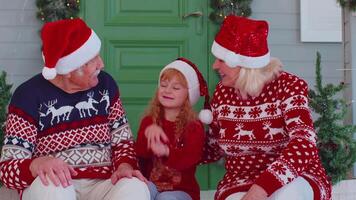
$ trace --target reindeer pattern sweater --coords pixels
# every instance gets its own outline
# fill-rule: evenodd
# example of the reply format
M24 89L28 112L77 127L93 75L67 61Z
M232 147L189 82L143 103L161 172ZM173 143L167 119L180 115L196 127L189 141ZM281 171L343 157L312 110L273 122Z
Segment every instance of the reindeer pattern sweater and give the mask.
M69 94L45 80L40 73L17 88L10 103L6 124L4 145L2 151L0 166L0 177L5 186L12 189L22 190L30 185L34 179L29 170L29 165L34 158L42 156L51 156L59 158L74 167L78 174L74 179L83 178L91 178L104 179L109 178L118 165L125 162L137 167L132 134L119 96L119 90L114 80L106 72L101 72L98 77L99 81L98 85L86 91Z
M315 200L331 200L331 185L321 164L316 145L316 135L313 127L313 123L308 106L308 88L306 82L291 74L282 71L279 77L267 84L259 96L254 98L243 99L236 93L234 88L223 86L220 82L216 88L211 103L214 119L210 127L207 145L205 149L204 158L204 163L215 161L225 156L225 166L226 172L223 178L219 183L215 197L216 200L222 200L234 193L248 190L252 184L258 184L270 195L276 190L289 183L299 176L305 178L313 188Z

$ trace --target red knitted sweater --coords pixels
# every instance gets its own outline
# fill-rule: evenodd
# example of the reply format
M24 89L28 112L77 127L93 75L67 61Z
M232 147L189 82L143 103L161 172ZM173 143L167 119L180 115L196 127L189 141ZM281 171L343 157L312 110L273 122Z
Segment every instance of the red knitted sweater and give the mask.
M152 153L152 151L147 149L147 139L144 134L147 127L153 123L151 117L145 117L142 121L139 130L136 145L136 151L143 174L151 181L155 184L160 191L167 191L178 190L186 192L191 196L193 200L200 200L200 189L195 177L195 173L197 164L201 158L205 138L203 126L200 121L195 121L188 124L185 128L185 132L181 135L180 139L175 139L175 123L165 120L162 121L162 128L168 137L169 139L169 144L170 153L167 158L161 159L156 158Z
M299 176L304 177L313 188L315 200L329 200L331 196L331 185L321 164L316 145L316 136L311 115L308 106L308 88L306 82L293 75L282 72L279 77L267 84L258 97L243 99L236 93L234 88L223 86L220 82L216 87L211 104L214 118L208 136L208 143L205 151L204 162L216 161L224 155L226 172L224 177L219 183L215 197L216 200L222 200L233 193L248 190L252 184L258 184L270 195L275 191Z

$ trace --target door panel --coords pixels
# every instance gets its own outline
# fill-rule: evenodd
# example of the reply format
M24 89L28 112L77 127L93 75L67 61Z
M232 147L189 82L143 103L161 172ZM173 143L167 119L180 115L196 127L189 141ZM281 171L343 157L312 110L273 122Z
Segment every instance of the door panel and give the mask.
M210 1L198 0L87 0L82 2L82 13L83 17L86 21L95 31L102 40L102 45L101 54L104 60L105 66L105 70L111 74L117 82L119 86L122 100L127 113L130 125L135 135L144 111L155 92L158 82L158 76L161 69L170 62L179 57L186 57L196 64L208 81L208 58L210 47L208 51L208 31L207 26L208 18L207 9ZM209 165L199 167L197 174L201 189L209 189ZM182 16L197 11L202 12L204 16L190 15L187 18ZM197 112L201 109L203 104L203 98L201 98L196 107Z
M107 25L133 25L150 26L154 25L181 26L183 25L181 18L185 12L187 7L186 1L182 0L122 0L118 1L116 0L106 0L105 3L106 10L105 23Z

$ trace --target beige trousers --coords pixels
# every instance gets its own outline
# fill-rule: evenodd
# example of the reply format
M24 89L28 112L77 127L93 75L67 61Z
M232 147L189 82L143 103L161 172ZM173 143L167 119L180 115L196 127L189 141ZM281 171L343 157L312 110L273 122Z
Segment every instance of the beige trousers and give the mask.
M313 200L314 198L314 194L312 188L308 182L302 177L299 177L294 180L293 181L274 192L268 199L269 200ZM247 193L245 192L240 192L232 194L225 199L227 200L239 200Z
M136 178L123 178L118 181L115 185L112 184L110 179L84 179L72 180L73 184L65 188L61 186L56 187L52 182L49 186L44 186L38 177L37 177L32 184L28 188L24 190L22 198L24 200L150 200L150 194L147 185L143 182Z

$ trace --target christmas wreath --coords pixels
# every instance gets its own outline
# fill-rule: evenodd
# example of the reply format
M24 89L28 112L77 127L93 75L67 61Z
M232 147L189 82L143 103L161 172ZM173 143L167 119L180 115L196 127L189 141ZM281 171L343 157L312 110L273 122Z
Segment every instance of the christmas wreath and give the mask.
M37 8L38 6L37 16L39 19L45 22L50 22L59 20L64 19L70 19L77 18L79 13L79 9L80 1L78 0L37 0L36 2Z
M351 9L349 10L356 11L356 0L337 0L343 8L348 7Z
M251 10L250 5L252 1L253 0L211 0L211 6L214 10L209 16L212 21L218 24L222 23L225 18L229 15L233 14L234 15L247 17L251 15Z

